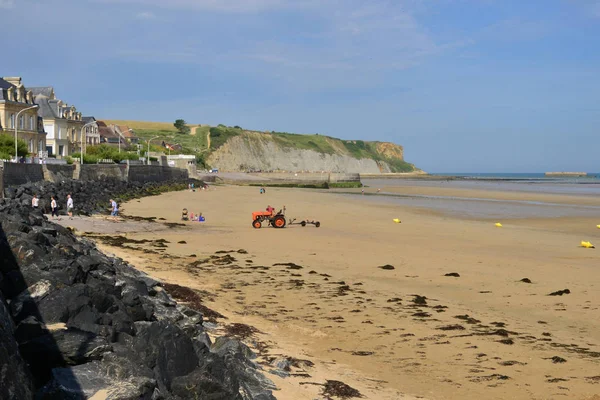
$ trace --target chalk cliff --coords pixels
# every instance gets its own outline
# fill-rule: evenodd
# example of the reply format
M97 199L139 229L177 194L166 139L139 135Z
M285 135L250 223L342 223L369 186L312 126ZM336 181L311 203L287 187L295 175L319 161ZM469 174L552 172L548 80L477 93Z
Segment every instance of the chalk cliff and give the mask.
M391 143L343 140L319 135L300 135L270 132L270 133L239 130L222 127L220 128L211 128L211 138L222 139L218 146L211 146L211 152L207 159L209 165L224 171L273 170L298 171L321 171L359 173L374 173L407 172L415 171L415 166L404 161L402 146Z

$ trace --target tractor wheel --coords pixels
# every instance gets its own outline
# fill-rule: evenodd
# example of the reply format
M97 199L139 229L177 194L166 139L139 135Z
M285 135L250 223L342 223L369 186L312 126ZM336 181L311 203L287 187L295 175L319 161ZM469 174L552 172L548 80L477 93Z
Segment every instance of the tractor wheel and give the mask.
M258 219L257 219L252 222L252 226L256 229L262 228L261 227L262 225L260 220Z
M320 227L320 223L318 220L315 224L315 225L318 229Z
M306 225L306 221L302 221L301 224L302 227L305 227Z
M272 223L273 227L277 228L281 228L285 227L286 223L286 221L284 217L282 216L276 216L272 221Z

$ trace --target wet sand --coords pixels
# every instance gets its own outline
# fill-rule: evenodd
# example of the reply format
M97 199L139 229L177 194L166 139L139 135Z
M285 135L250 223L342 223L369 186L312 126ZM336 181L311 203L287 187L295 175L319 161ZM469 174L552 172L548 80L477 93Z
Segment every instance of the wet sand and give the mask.
M199 290L205 305L227 318L217 318L216 334L237 322L260 330L243 336L260 354L267 375L282 389L274 394L281 399L315 399L327 380L343 381L369 399L391 399L421 397L432 399L544 399L561 397L587 399L600 392L600 255L597 249L579 248L581 239L600 245L600 218L523 218L502 221L505 227L498 228L488 219L463 218L441 212L373 201L369 196L348 196L308 190L267 188L266 195L259 195L258 188L225 186L206 191L169 193L123 204L125 214L158 218L138 232L121 233L132 242L111 244L102 234L83 234L95 238L103 249L115 254L163 281ZM269 204L279 208L286 204L288 217L319 219L321 227L294 225L282 230L251 227L251 213ZM288 379L271 374L269 362L282 355L308 361L296 362ZM165 222L179 223L182 208L205 214L207 222L165 226ZM81 233L95 231L93 220L61 221L76 226ZM563 202L562 194L545 194L534 201ZM413 187L411 193L444 196L446 192ZM589 204L588 196L569 196L567 204ZM458 197L478 197L484 194L455 189ZM549 296L568 288L569 293ZM393 223L392 218L401 218L402 224Z

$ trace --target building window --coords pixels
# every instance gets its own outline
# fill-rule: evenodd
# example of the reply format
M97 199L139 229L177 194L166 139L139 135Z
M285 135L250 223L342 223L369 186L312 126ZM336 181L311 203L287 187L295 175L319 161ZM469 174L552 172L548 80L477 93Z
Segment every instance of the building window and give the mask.
M10 114L10 126L13 130L15 127L15 114Z
M33 153L34 149L34 143L32 139L30 139L28 143L28 147L29 153Z
M34 127L34 120L33 116L30 116L29 124L30 128L30 130L35 130Z
M38 151L42 151L43 149L43 142L40 138L40 140L38 140Z
M25 117L21 116L19 118L19 129L24 129L24 118Z

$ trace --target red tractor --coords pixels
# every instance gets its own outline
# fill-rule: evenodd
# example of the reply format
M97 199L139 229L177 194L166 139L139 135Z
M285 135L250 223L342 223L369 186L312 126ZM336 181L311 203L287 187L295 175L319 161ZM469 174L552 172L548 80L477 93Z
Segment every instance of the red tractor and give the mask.
M268 221L270 225L276 228L283 228L286 226L285 211L285 205L279 212L275 213L275 209L269 206L266 211L258 211L252 213L252 225L256 230L262 227L262 221Z

